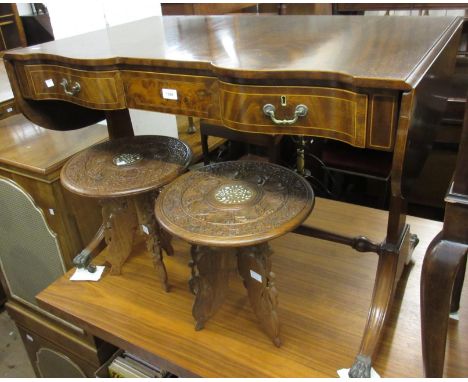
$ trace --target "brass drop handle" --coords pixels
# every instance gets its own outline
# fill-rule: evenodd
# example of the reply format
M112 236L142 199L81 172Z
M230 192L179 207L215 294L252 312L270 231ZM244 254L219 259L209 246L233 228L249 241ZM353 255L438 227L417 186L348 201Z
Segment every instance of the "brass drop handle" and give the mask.
M81 89L81 85L77 82L75 81L71 86L69 90L69 84L67 79L63 78L60 84L63 88L65 93L66 94L70 96L74 96L78 94L79 93Z
M294 116L292 119L286 119L280 120L275 117L275 113L276 109L274 105L270 104L265 104L263 107L263 111L266 116L269 116L273 123L279 125L290 125L296 122L300 116L301 117L306 116L308 112L308 107L305 105L301 104L297 105L295 109Z

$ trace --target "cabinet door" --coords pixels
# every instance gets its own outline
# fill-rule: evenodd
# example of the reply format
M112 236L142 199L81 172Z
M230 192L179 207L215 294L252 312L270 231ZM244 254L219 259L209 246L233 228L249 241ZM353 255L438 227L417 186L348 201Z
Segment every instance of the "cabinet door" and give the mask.
M2 244L0 248L0 264L8 294L15 300L32 307L36 307L35 296L63 274L65 270L56 234L49 229L42 210L37 207L29 194L17 184L9 179L0 177L0 240Z
M28 330L19 325L17 325L30 360L35 372L38 377L55 378L76 378L93 377L96 367L81 359L71 352L66 350L58 345L47 340L31 331Z

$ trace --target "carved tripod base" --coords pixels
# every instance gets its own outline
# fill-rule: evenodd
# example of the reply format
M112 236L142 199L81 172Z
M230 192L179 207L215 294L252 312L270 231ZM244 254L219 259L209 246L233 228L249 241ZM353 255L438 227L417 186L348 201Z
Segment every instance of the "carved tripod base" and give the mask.
M129 256L132 251L134 241L135 233L139 230L141 234L145 235L147 250L152 254L154 267L165 291L169 291L167 272L163 260L162 248L169 255L173 255L173 249L171 243L171 237L161 229L156 221L152 207L154 198L153 193L146 193L130 197L101 200L106 243L108 247L106 260L111 266L111 275L120 275L122 266Z
M229 273L234 269L233 260L237 254L237 266L247 292L253 310L263 330L272 340L277 347L281 346L281 341L279 337L279 321L277 312L278 298L278 293L274 284L275 275L271 270L271 261L270 257L272 253L267 243L235 249L218 249L202 246L192 246L192 261L190 265L192 269L192 277L189 283L190 288L196 297L191 311L196 322L195 329L199 330L203 329L206 323L220 308L225 298L228 288Z

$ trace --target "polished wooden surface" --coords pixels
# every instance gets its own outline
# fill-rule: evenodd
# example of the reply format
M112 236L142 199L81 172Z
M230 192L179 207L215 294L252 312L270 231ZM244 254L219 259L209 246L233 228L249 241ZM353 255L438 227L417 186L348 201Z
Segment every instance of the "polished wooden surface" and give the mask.
M137 251L130 258L120 277L110 277L106 273L98 283L87 282L79 283L68 281L69 274L56 282L38 296L41 305L84 326L94 334L114 344L164 366L180 375L259 377L263 376L308 377L336 377L336 369L350 367L364 327L373 281L369 276L375 269L378 260L375 254L358 253L343 246L294 234L289 234L271 242L274 253L273 270L277 275L277 286L281 293L278 308L283 344L280 349L273 347L269 339L258 334L258 326L250 308L241 282L236 276L232 281L227 300L216 316L211 319L203 331L194 332L191 313L192 297L186 286L191 274L187 264L190 258L188 246L178 241L174 242L177 256L165 259L172 286L171 293L164 294L155 278L148 253ZM407 217L422 241L415 251L411 272L405 271L384 331L383 340L374 367L384 377L423 377L419 325L419 280L422 258L429 242L441 228L441 223L411 217ZM358 231L375 240L385 234L386 213L380 211L317 198L314 211L307 223L349 235ZM464 334L468 329L466 320L449 322L446 376L462 377L468 374L468 343ZM468 292L462 298L460 317L468 315Z
M101 142L107 139L107 130L105 125L94 125L83 129L66 132L59 132L45 129L36 125L29 121L22 115L15 115L7 119L0 121L0 164L23 169L29 172L41 175L49 174L61 168L68 158L91 145ZM58 179L58 174L55 174L55 178Z
M25 74L27 79L28 85L23 87L23 92L25 96L38 100L46 100L50 99L65 100L76 103L83 106L102 110L113 109L124 109L126 106L124 96L124 92L118 71L108 71L92 72L72 69L57 65L28 65L25 69ZM72 90L75 85L79 83L79 89Z
M314 195L311 187L306 180L289 169L275 164L250 161L231 161L211 164L195 171L190 171L177 179L161 191L155 205L155 215L162 227L170 233L191 243L208 246L235 247L259 244L277 237L294 229L304 221L312 210L314 203Z
M447 41L462 21L452 17L388 17L298 16L244 16L178 16L156 17L39 45L33 48L18 49L5 54L5 59L23 61L37 59L43 62L47 60L79 65L104 65L121 66L134 64L156 66L182 70L197 70L235 77L323 79L338 80L358 86L379 86L408 90L416 84L418 79L437 54L434 43ZM392 43L388 45L388 36L392 36Z
M271 104L275 106L275 118L282 120L292 119L296 105L303 104L308 108L307 115L298 118L297 122L287 127L287 133L292 134L323 136L343 141L358 147L366 147L366 138L368 102L367 95L335 88L313 87L263 86L246 86L232 85L221 82L219 94L222 113L221 117L224 125L233 129L248 132L258 132L270 134L281 134L285 132L285 125L275 124L271 119L266 118L262 109L264 105ZM389 135L388 142L393 132L389 129L385 129Z
M93 146L77 154L64 165L61 172L61 184L70 191L83 196L97 198L115 198L134 195L155 190L169 183L185 171L192 158L191 151L188 145L178 139L170 137L153 135L145 135L128 138L114 139Z

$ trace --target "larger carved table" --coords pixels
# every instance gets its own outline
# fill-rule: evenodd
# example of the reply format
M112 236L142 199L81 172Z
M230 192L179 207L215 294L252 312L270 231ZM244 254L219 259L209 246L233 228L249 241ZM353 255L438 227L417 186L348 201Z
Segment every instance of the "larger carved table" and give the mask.
M110 138L130 136L133 132L127 107L213 119L231 129L256 133L310 135L339 140L360 148L392 151L391 197L386 238L375 244L361 236L349 237L313 228L300 228L297 232L351 246L360 251L376 252L379 257L372 301L357 360L350 374L356 376L369 375L371 360L377 350L383 325L401 272L411 246L409 228L406 223L405 198L420 170L445 103L442 90L453 70L463 19L451 17L261 16L187 16L151 18L82 35L6 53L4 59L18 108L35 123L51 129L76 129L107 118Z

